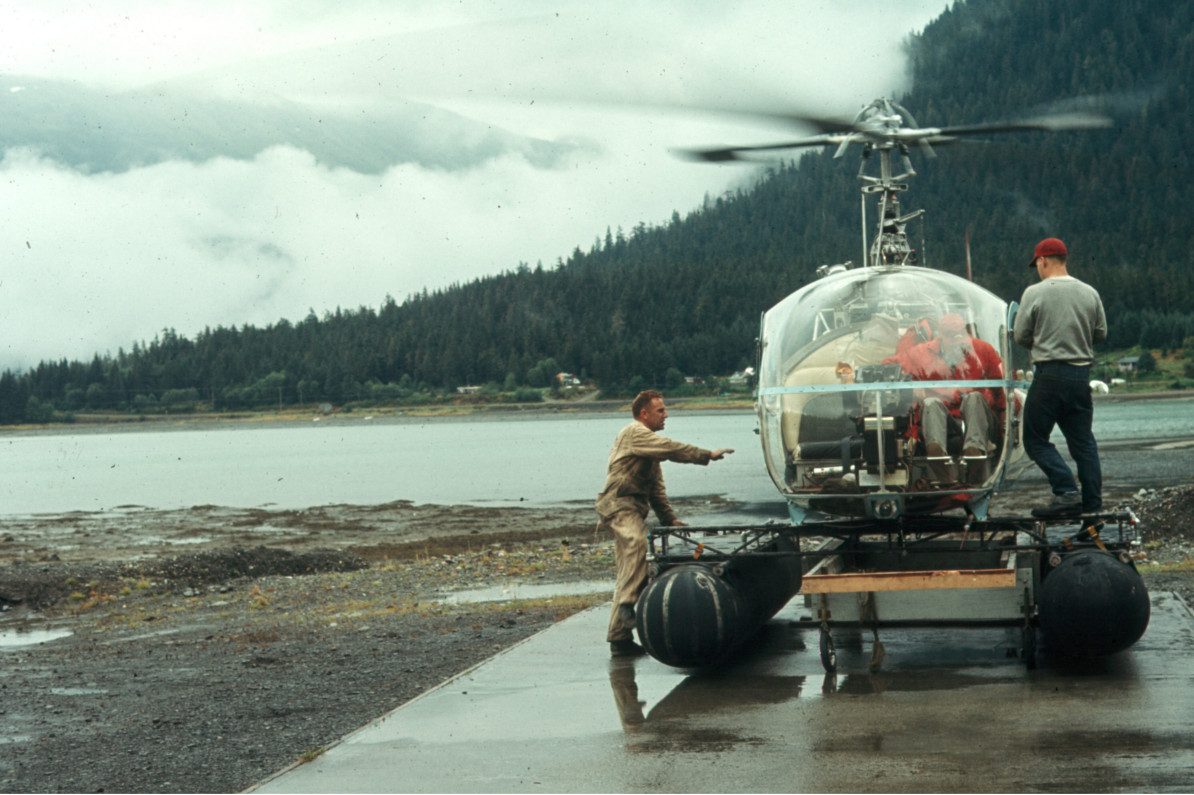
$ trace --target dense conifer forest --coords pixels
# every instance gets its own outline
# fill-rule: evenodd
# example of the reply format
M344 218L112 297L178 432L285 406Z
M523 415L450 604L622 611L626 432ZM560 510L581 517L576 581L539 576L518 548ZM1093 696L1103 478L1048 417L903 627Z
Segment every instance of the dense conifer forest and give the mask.
M510 272L397 301L269 325L209 329L190 339L169 331L112 356L44 362L26 372L0 374L0 422L36 421L76 410L147 410L209 401L217 408L373 399L394 401L465 384L497 384L507 389L545 386L556 369L570 371L611 391L672 382L681 375L726 374L752 364L759 313L811 279L818 265L860 259L855 157L833 160L831 149L770 167L751 188L706 199L701 207L664 225L605 231L587 252L578 249L549 267L520 264ZM1024 266L1036 239L1055 234L1070 242L1072 272L1101 290L1111 323L1108 347L1181 347L1194 333L1194 223L1190 219L1194 117L1187 77L1194 73L1194 4L1179 0L969 0L957 3L908 43L913 87L901 100L922 125L939 126L1006 119L1058 106L1113 113L1114 128L1056 135L1022 134L940 149L936 159L920 159L905 208L925 207L927 220L910 231L923 246L923 264L962 274L965 234L970 229L975 280L1010 301L1034 278Z

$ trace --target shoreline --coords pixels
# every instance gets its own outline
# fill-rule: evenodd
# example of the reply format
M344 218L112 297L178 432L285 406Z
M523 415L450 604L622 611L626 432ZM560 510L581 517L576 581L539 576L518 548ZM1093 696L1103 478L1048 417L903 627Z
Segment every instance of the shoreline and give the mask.
M78 415L74 422L0 425L0 437L53 433L157 430L242 427L306 427L316 422L325 423L363 422L367 421L412 423L461 420L539 418L565 418L571 415L629 415L630 399L559 401L534 404L454 404L412 407L383 406L322 413L317 410L289 410L251 413L245 412L144 415ZM668 398L669 409L707 413L753 413L753 400L694 397Z
M0 427L0 438L8 436L149 430L221 429L239 427L305 427L317 422L338 424L374 421L385 423L418 423L432 421L539 418L565 418L571 415L621 415L629 412L630 399L557 401L534 404L452 404L412 407L386 406L336 411L326 414L313 410L288 409L283 411L134 415L107 414L95 415L77 415L75 422L6 425ZM715 413L754 413L754 399L695 397L667 398L669 409L676 413L688 412ZM1172 390L1094 395L1094 404L1162 400L1194 401L1194 391Z

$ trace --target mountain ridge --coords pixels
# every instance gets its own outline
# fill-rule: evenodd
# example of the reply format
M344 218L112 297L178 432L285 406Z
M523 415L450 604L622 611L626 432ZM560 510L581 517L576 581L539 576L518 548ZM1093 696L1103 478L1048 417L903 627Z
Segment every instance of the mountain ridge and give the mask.
M44 362L26 373L0 375L0 422L24 419L31 399L43 410L134 408L136 400L191 393L220 407L351 400L369 385L389 386L393 395L479 383L540 386L549 363L611 389L665 383L679 376L727 373L752 364L759 313L813 278L819 265L861 258L854 158L835 160L828 149L768 167L751 187L707 199L699 209L662 225L610 231L588 251L576 249L551 268L529 266L398 301L260 327L216 328L186 339L169 330L147 344L88 362ZM912 153L919 173L904 199L905 209L924 207L927 219L909 229L929 266L964 274L964 237L969 229L976 281L1007 300L1015 300L1032 277L1024 265L1037 239L1057 235L1068 241L1073 273L1099 288L1111 318L1109 346L1179 347L1194 334L1194 275L1191 224L1185 215L1194 168L1183 142L1194 138L1194 110L1182 76L1194 73L1194 9L1178 0L970 0L953 5L908 42L913 87L900 100L922 124L935 126L1009 119L1060 106L1112 113L1117 123L1111 130L1014 134L971 146L944 147L933 161Z

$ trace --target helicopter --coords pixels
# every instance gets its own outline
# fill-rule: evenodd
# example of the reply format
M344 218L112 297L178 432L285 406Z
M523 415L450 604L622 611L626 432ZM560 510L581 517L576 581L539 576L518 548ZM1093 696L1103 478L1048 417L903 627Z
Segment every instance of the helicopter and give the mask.
M1027 464L1020 433L1029 355L1011 339L1017 307L963 277L921 265L906 228L925 211L904 212L899 201L915 174L912 152L934 157L934 148L977 135L1030 131L1056 132L1108 127L1111 119L1090 113L1052 113L1012 121L923 128L899 102L881 97L862 108L852 120L792 115L777 117L817 128L813 136L778 143L681 151L681 156L712 163L752 160L763 153L836 145L835 159L860 146L862 266L847 262L820 267L813 280L761 314L755 414L769 476L787 504L790 522L751 527L652 530L649 580L635 611L640 640L651 655L678 668L718 664L799 592L817 616L822 665L836 671L833 626L870 627L874 633L872 668L882 661L881 624L1017 625L1021 631L1019 655L1033 667L1039 626L1056 652L1094 657L1127 648L1145 632L1149 610L1147 593L1133 565L1136 518L1126 509L1083 517L1080 532L1032 516L990 516L991 497ZM867 200L875 204L875 228L868 231Z
M809 512L891 519L904 514L948 511L960 507L985 519L991 494L1025 464L1018 421L1025 384L1010 377L1023 368L988 367L984 378L959 380L898 355L901 351L942 336L941 322L961 320L967 336L966 355L989 345L1004 364L1025 360L1010 338L1015 309L971 281L919 265L906 228L925 211L902 212L899 198L916 174L910 155L912 146L934 158L934 148L976 134L1101 128L1111 123L1108 117L1082 113L1047 114L1016 121L922 128L907 109L892 99L879 97L848 122L798 116L822 130L816 136L781 143L688 151L686 156L709 162L729 162L762 152L837 144L834 158L841 158L853 144L861 146L861 225L864 268L854 270L849 263L822 267L821 279L796 292L762 315L757 410L768 471L789 505L793 521L800 525ZM927 390L957 404L960 391L981 389L994 414L989 438L965 445L956 422L949 420L949 442L929 451L918 434L923 418L915 413ZM867 198L877 199L878 228L867 244ZM868 164L878 159L878 174L868 174Z

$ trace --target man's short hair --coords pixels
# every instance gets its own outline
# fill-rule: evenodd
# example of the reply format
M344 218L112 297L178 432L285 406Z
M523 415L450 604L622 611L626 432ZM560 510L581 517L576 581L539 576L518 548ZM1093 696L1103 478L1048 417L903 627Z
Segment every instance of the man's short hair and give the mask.
M637 419L644 408L645 408L656 398L663 400L663 395L659 392L655 390L644 390L637 395L633 400L631 408L633 417Z

